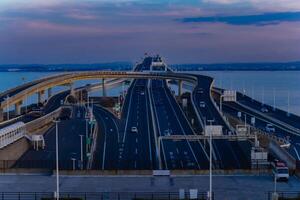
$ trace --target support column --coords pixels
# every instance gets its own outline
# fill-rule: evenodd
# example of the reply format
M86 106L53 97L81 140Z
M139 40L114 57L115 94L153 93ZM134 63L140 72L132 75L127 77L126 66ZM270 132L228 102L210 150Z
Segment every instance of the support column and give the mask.
M0 122L4 121L3 120L3 108L0 108Z
M103 77L102 80L102 96L105 97L106 95L105 83L105 79Z
M178 96L181 96L182 94L183 81L181 80L179 80L178 83Z
M52 95L52 88L48 88L47 92L48 90L48 100Z
M69 84L70 89L70 93L73 97L75 95L74 84L72 83Z
M37 93L38 97L38 103L42 103L44 99L44 95L45 91L43 90L42 90Z
M23 102L22 101L18 101L20 102L15 103L15 115L18 115L16 116L21 115L21 107Z

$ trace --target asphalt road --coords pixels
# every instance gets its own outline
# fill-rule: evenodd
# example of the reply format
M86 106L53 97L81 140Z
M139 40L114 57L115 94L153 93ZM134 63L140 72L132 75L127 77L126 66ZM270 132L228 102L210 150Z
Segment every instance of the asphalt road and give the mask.
M98 132L94 157L92 169L117 169L119 162L119 151L120 145L119 147L120 142L119 129L120 126L119 121L113 114L104 108L98 106L94 106L94 115L98 125Z
M72 114L72 118L69 120L59 121L58 131L59 157L60 169L72 169L73 165L72 157L75 161L75 166L77 170L81 164L79 162L81 157L80 148L81 145L80 140L80 135L85 135L86 126L84 118L85 110L80 107L74 107ZM53 126L44 134L45 144L45 148L37 151L31 148L18 160L15 167L18 168L50 168L55 169L55 160L56 156L55 152L56 136L55 126ZM85 144L85 137L83 137L83 144ZM85 155L85 148L83 148L83 155ZM84 160L87 157L83 156Z
M169 89L165 81L159 80L151 80L151 86L150 91L153 104L157 127L157 137L168 135L190 135L194 134L192 129L176 101L173 95ZM162 159L163 167L166 169L204 169L208 168L208 159L206 154L201 143L200 142L180 141L166 140L162 140L161 145L162 152L160 152Z
M250 142L246 141L239 141L217 140L213 140L213 154L214 166L215 168L230 169L237 168L235 169L244 168L250 168L250 154L251 146ZM232 133L230 129L224 121L220 114L214 105L210 97L210 86L212 83L213 79L209 77L199 75L198 78L199 81L197 86L193 92L193 98L196 105L197 110L204 124L213 125L222 125L224 134Z

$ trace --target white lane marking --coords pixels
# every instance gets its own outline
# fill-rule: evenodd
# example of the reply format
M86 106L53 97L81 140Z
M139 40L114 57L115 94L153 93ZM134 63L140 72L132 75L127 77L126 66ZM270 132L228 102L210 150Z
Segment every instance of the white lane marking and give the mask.
M186 134L186 133L181 124L180 120L178 118L172 103L171 102L169 96L168 96L166 91L166 87L163 87L164 89L165 94L168 100L170 106L171 106L173 113L176 118L177 121L180 126L180 128L182 132L182 134L183 132L185 136ZM196 157L196 156L191 146L189 141L186 141L188 145L195 160L199 169L200 169L200 166L197 158Z
M299 161L300 159L300 157L296 148L294 146L294 150L298 158Z
M129 106L127 111L126 122L125 127L125 131L123 139L123 143L125 143L125 140L126 136L128 129L127 131L128 127L129 115L130 114L132 101L130 100L132 100L132 96L134 92L135 91L131 91L129 98ZM133 90L135 86L137 81L134 81L133 85L132 86Z

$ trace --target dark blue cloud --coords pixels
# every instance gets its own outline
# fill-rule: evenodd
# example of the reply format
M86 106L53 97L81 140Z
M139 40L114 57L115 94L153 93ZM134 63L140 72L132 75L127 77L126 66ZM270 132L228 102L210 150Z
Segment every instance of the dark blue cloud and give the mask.
M267 13L254 15L232 16L221 16L199 17L195 17L185 18L181 19L182 22L187 23L193 22L204 23L215 23L219 22L220 23L224 23L234 25L255 25L259 26L272 25L277 24L281 22L293 22L300 21L300 12L280 12L276 13Z

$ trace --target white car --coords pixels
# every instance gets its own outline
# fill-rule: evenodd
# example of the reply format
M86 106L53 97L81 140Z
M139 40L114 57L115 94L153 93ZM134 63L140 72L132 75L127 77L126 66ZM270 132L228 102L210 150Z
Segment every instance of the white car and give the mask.
M273 175L276 179L276 181L281 181L279 180L288 181L289 177L289 170L286 164L283 162L276 160L275 161L271 163L272 167Z
M265 129L266 129L267 132L275 132L275 127L271 124L267 124Z
M135 133L139 132L138 131L137 127L132 127L131 130L131 132Z
M198 93L202 94L203 92L203 90L202 89L198 89L197 92Z
M205 102L204 101L200 101L200 107L204 108L205 106Z
M261 112L266 113L268 112L268 109L266 107L262 107L261 110Z

